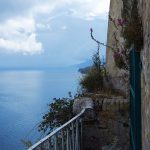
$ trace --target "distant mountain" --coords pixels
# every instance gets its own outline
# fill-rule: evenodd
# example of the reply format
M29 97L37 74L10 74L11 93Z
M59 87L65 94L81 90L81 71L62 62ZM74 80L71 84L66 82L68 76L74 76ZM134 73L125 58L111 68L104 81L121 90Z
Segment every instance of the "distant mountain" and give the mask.
M92 61L90 60L86 60L86 61L80 64L76 65L76 66L78 70L78 72L83 73L81 74L86 74L88 72L92 65Z
M82 63L77 65L77 68L84 68L88 66L92 66L92 60L86 60L86 61Z
M91 68L91 66L89 66L87 67L78 69L79 72L83 74L87 74L88 72Z

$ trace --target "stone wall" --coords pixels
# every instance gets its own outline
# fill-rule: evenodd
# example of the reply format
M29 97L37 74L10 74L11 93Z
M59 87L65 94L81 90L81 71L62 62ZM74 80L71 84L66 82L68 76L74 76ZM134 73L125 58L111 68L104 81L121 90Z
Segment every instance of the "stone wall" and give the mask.
M150 0L138 0L139 15L140 14L142 18L143 28L143 30L144 46L141 52L142 69L141 78L141 88L142 94L141 92L142 102L142 108L141 106L142 112L142 150L150 150ZM115 66L113 59L113 54L108 48L107 50L107 68L112 76L117 76L121 73L120 72ZM122 0L111 0L110 10L110 14L111 14L117 17L117 16L121 16L120 15L121 10L120 9L122 4ZM113 44L113 40L112 36L114 31L114 29L111 22L109 22L108 35L108 44Z
M143 26L144 45L143 49L141 52L142 70L141 82L142 84L142 150L149 150L150 148L150 0L138 0L139 4L139 10L142 18Z
M120 75L120 69L117 68L114 61L113 54L113 50L108 47L106 51L106 62L107 62L106 64L107 70L112 77L115 77ZM110 3L110 9L109 13L112 18L121 18L121 12L122 4L122 0L111 0ZM115 46L114 34L116 31L117 35L117 39L121 38L120 37L120 31L117 31L117 30L112 22L109 19L108 24L108 28L107 41L107 45L112 46L110 47L115 47L114 44Z
M110 84L111 82L113 88L119 91L124 94L125 96L128 91L127 90L127 84L125 84L129 81L126 81L126 78L127 72L122 69L120 69L116 66L113 55L115 53L113 52L115 49L116 51L119 46L117 43L115 39L115 37L116 37L119 42L118 43L123 43L124 41L120 34L121 34L121 28L118 27L116 28L113 22L109 19L108 24L107 42L107 45L112 47L114 49L107 47L106 54L106 67L107 71L109 74L111 81L110 79ZM123 4L122 0L111 0L110 3L110 9L109 14L112 18L117 20L118 19L122 18L121 16L121 12ZM114 35L115 33L115 36Z
M97 150L110 149L114 149L112 148L113 146L115 150L129 150L130 148L129 126L129 101L120 96L109 96L98 94L92 96L92 98L82 97L84 98L76 99L74 105L74 112L78 112L79 109L83 109L80 106L81 102L83 107L84 108L92 104L94 107L94 112L91 111L89 115L89 113L85 115L84 114L83 131L83 150Z

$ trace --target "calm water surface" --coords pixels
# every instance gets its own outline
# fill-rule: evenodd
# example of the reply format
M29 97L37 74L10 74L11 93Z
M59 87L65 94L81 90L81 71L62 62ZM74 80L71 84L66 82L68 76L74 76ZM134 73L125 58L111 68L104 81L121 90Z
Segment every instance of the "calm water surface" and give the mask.
M51 102L54 97L58 98L59 97L64 97L68 95L68 91L76 92L79 76L79 74L75 72L73 73L69 72L65 73L55 73L40 71L8 71L4 72L0 72L0 150L23 150L24 148L21 142L21 139L32 139L33 141L38 138L40 138L40 134L37 131L37 124L40 122L43 115L47 110L47 105Z

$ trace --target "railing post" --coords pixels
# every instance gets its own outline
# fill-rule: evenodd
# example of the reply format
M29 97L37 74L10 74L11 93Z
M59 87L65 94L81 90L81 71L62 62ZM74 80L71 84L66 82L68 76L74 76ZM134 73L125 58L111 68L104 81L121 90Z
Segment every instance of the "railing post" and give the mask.
M78 131L79 133L78 124L78 118L76 121L76 135L75 139L76 137L75 146L75 150L79 150L79 144L78 139L79 141Z
M83 142L83 121L81 117L80 121L80 125L81 131L80 137L81 145L80 143L81 149L82 150Z
M69 150L69 132L67 127L67 150Z
M72 139L71 132L72 134L71 130L72 132L72 127L70 123L69 128L69 150L72 150Z
M74 122L72 122L72 150L76 149L75 148L75 143L74 130Z
M62 129L61 134L61 139L62 147L61 145L62 149L63 150L64 150L64 134Z
M58 134L54 135L54 150L58 150L57 143L57 135Z

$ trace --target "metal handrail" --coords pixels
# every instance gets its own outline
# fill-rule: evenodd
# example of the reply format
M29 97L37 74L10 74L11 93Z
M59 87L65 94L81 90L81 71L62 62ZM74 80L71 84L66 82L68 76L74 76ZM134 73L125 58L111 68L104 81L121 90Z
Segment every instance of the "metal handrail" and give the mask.
M81 117L84 113L86 109L83 109L81 112L66 123L56 129L48 135L32 146L27 150L53 150L51 149L58 150L58 149L67 150L80 150L82 141L82 119ZM61 141L58 145L58 137ZM61 134L61 136L58 136L58 134ZM53 141L51 145L51 140L53 140ZM61 144L61 148L60 148L60 144ZM44 143L45 141L45 145ZM52 148L51 146L52 145Z

